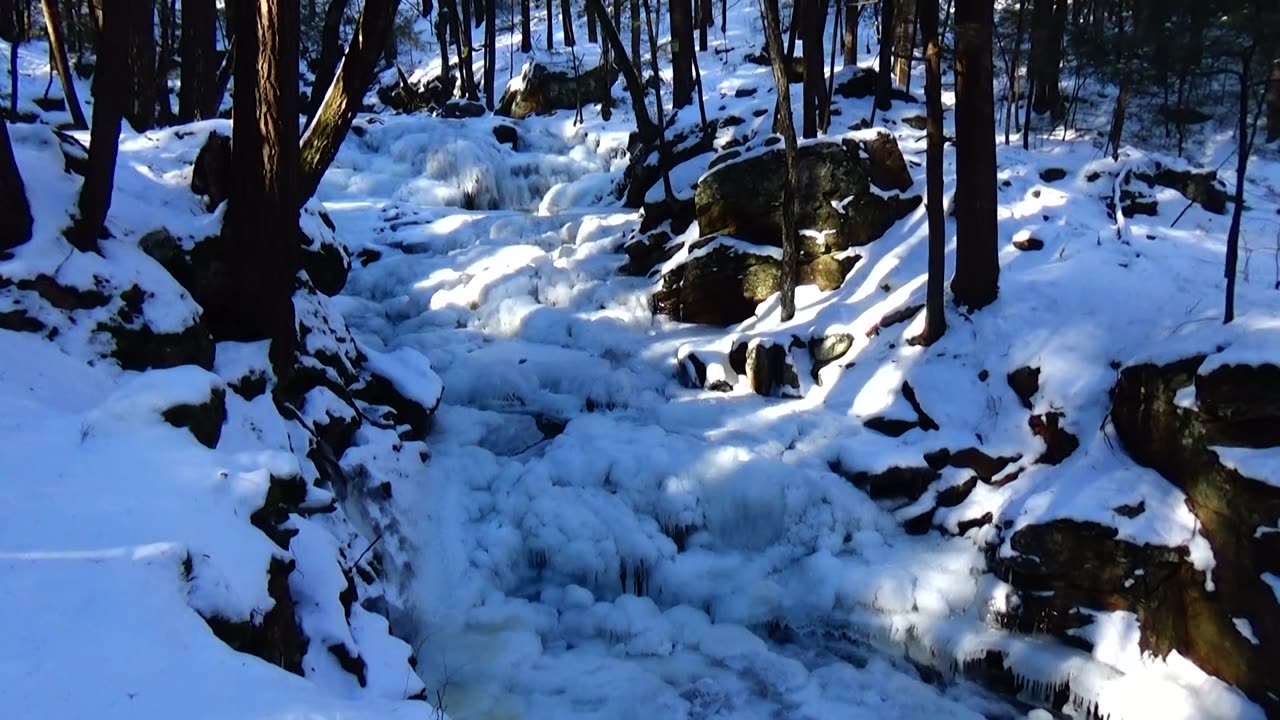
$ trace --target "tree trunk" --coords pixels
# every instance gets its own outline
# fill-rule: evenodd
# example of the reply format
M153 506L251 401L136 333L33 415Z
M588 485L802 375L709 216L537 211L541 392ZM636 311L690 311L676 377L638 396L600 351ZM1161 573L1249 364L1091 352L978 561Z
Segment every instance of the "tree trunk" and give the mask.
M664 191L664 198L669 209L674 213L675 199L673 189L670 179L670 165L665 136L665 121L664 108L661 93L661 82L655 82L654 86L657 123L657 135L659 154L659 164L663 169L662 179ZM644 0L645 22L650 49L650 61L652 73L655 78L660 77L660 70L658 62L658 43L653 21L650 0Z
M169 89L169 76L172 69L173 54L172 29L176 0L158 0L157 13L160 41L155 70L155 88L158 110L158 122L163 125L173 124L175 117L172 107Z
M857 58L858 28L860 21L862 6L857 0L850 2L846 0L836 0L845 4L843 40L843 63L846 68L857 64Z
M298 208L314 194L324 173L332 162L355 117L362 107L364 96L374 81L378 62L382 54L386 28L393 24L395 11L398 4L396 0L366 0L350 44L340 64L317 115L302 139L300 157L300 180L297 197Z
M320 53L315 68L315 78L309 95L307 110L308 125L313 122L323 99L323 94L331 84L343 53L340 32L342 19L346 12L349 0L330 0L326 7L321 33L321 44Z
M77 129L87 129L88 125L77 95L64 41L62 27L55 0L42 0L42 6L50 47L56 70L60 78L67 109ZM15 87L14 97L18 96Z
M801 0L797 7L804 7L799 18L803 25L803 33L802 60L805 70L803 89L803 138L817 138L822 105L825 104L825 80L823 68L823 30L825 26L824 0Z
M18 32L17 13L18 12L15 0L0 0L0 40L11 43L16 42L20 36ZM0 152L3 152L3 148L0 148Z
M1249 126L1250 74L1254 51L1251 46L1241 52L1241 67L1239 75L1239 96L1236 182L1232 217L1228 232L1225 265L1226 290L1225 295L1224 324L1232 322L1235 314L1235 291L1245 184L1249 157L1251 150L1251 135Z
M449 42L451 22L449 4L444 0L437 0L435 28L436 36L441 55L441 67L440 76L443 81L451 77L451 68L449 52Z
M897 6L895 10L895 21L893 58L894 76L898 85L906 87L910 81L911 57L914 49L916 18L916 0L897 0Z
M67 233L67 240L81 252L98 252L98 242L103 232L113 193L120 127L130 84L131 66L129 56L131 17L136 11L132 4L147 4L147 0L113 0L109 7L104 6L97 64L93 82L94 108L86 175L78 200L78 216Z
M459 71L467 98L472 100L478 99L478 91L475 83L473 58L471 52L471 36L472 28L465 13L461 18L457 9L460 4L464 8L468 7L469 0L449 0L450 4L449 14L453 31ZM376 64L376 57L371 61Z
M485 51L484 84L485 106L490 111L494 110L495 94L496 56L497 47L496 34L496 0L485 0Z
M1017 112L1020 98L1019 87L1019 68L1024 29L1024 19L1027 0L1019 0L1016 30L1008 81L1009 93L1005 117L1004 142L1006 146L1010 144L1011 129L1013 124L1013 119Z
M643 85L637 73L636 67L628 56L615 25L608 16L602 0L586 0L586 11L596 15L605 40L615 57L614 63L622 75L631 99L633 111L637 119L637 129L642 141L656 140L658 129L649 117L645 101Z
M672 88L672 106L678 109L690 105L694 87L691 54L694 50L693 15L691 0L670 0L669 9L669 19L671 36Z
M924 331L913 343L928 346L941 338L946 330L944 299L946 226L944 207L943 170L944 153L943 118L941 98L941 60L942 52L938 31L938 11L937 0L919 0L920 28L925 50L925 95L927 115L926 129L927 137L926 165L928 240L928 262L926 300L926 319Z
M532 51L531 26L531 17L530 0L520 0L521 38L521 52L527 54Z
M596 19L594 14L590 13L586 13L588 42L591 44L598 44L599 42L598 32Z
M1267 124L1266 142L1270 143L1280 139L1280 58L1272 61L1266 92Z
M1065 0L1033 0L1031 53L1034 59L1031 96L1034 112L1038 114L1057 112L1062 104L1060 85L1061 51L1065 19Z
M303 197L299 191L298 108L298 0L233 0L237 46L233 107L232 166L236 182L232 186L223 228L236 294L228 300L234 306L217 310L211 324L216 339L256 340L270 338L270 358L281 381L293 366L297 332L292 298L299 266L299 208ZM385 31L373 35L381 41Z
M565 47L573 47L577 44L574 32L571 0L560 0L561 8L561 16L564 44Z
M33 227L33 217L23 181L18 167L5 120L0 117L0 201L5 209L0 215L0 251L10 250L30 240Z
M781 33L778 0L763 0L765 33L778 100L776 110L779 117L774 127L781 127L786 161L786 175L780 200L783 256L782 260L781 321L790 321L795 315L795 289L798 277L797 239L794 202L797 180L797 143L791 109L789 79Z
M155 72L156 66L155 17L154 6L152 0L135 0L131 5L129 58L131 79L125 116L135 131L141 132L154 127L156 113Z
M216 107L211 107L210 99L216 76L215 58L216 52L216 5L214 0L183 0L182 11L180 54L182 59L180 71L179 104L179 121L184 122L207 119L216 115Z
M629 7L631 34L630 40L631 44L631 56L634 60L635 66L638 70L642 65L641 37L640 0L630 0Z
M951 287L957 303L972 309L980 309L997 298L999 270L996 200L994 110L992 59L993 0L955 0L956 66L956 95L955 118L957 156L956 175L964 181L957 184L955 201L957 235L956 268Z
M892 31L894 19L894 5L897 0L881 0L881 19L879 55L879 62L875 103L874 108L880 110L888 110L891 106L890 94L892 87Z
M704 52L708 51L708 29L714 24L712 0L696 0L698 36L698 45L699 51Z
M554 14L553 10L555 0L546 0L547 22L547 29L546 48L549 52L554 49Z
M1119 148L1124 127L1129 97L1129 83L1127 77L1121 80L1108 137L1107 146L1111 151L1113 161L1118 161Z

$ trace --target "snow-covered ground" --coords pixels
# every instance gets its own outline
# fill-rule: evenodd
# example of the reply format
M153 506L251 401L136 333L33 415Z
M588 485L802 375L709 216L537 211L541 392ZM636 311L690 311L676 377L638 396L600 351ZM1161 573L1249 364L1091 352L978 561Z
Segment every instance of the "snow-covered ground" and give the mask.
M985 569L1000 530L1060 518L1100 520L1133 542L1188 547L1195 567L1211 572L1215 560L1179 490L1117 450L1106 419L1116 363L1235 343L1249 332L1280 327L1273 258L1280 167L1268 155L1255 159L1236 325L1220 331L1224 217L1194 207L1174 226L1182 195L1161 189L1157 216L1111 219L1105 211L1120 178L1166 158L1126 147L1119 164L1102 157L1098 138L1083 132L1000 150L1001 300L970 317L948 307L948 335L928 350L908 345L924 317L867 334L888 312L923 300L926 247L923 206L869 246L840 291L801 287L794 321L779 323L776 297L731 329L679 325L650 311L654 280L619 276L623 244L640 219L612 196L625 164L630 115L621 101L611 122L589 107L580 126L568 111L518 122L518 151L496 142L490 121L387 115L361 117L317 194L357 262L343 295L331 302L372 357L411 384L407 348L425 355L445 386L426 456L354 448L344 462L396 480L391 516L385 593L401 606L391 618L400 643L364 608L346 624L319 603L306 628L361 649L371 669L364 689L318 652L307 681L223 646L191 608L242 618L270 607L259 578L280 550L240 517L261 504L268 474L308 472L289 449L298 431L265 403L228 394L228 419L215 450L158 421L159 408L196 400L264 361L262 348L220 348L216 370L123 372L70 339L0 332L0 585L0 707L5 717L431 717L432 707L400 701L422 686L403 671L411 647L428 697L453 718L1008 718L1098 710L1115 718L1255 718L1260 710L1180 657L1142 657L1132 614L1104 613L1085 629L1092 653L999 630L993 618L1011 602L1011 587ZM124 137L105 260L61 266L54 237L75 195L47 129L10 126L37 214L37 242L9 263L46 263L49 273L162 273L136 249L137 238L158 226L193 238L218 227L186 189L190 162L215 122ZM677 379L677 359L692 351L723 358L735 341L851 333L854 347L789 399L759 397L728 368L731 393L686 388ZM872 500L835 471L879 472L937 449L965 447L1012 458L1017 482L977 486L965 501L934 516L941 531L912 537L900 524L934 506L936 490L907 507ZM709 110L718 115L772 104L769 70L742 60L758 36L755 6L740 1L702 61ZM323 595L370 542L342 515L302 518L290 552L303 572L294 596ZM1082 446L1061 465L1032 464L1044 448L1005 375L1025 365L1041 369L1032 413L1059 412ZM956 673L998 648L1023 686L1020 698L997 696ZM914 418L899 389L907 381L940 430L888 438L863 427L869 417ZM924 135L900 121L924 110L902 102L876 120L895 134L923 194ZM833 136L870 114L867 101L841 100ZM47 78L42 52L23 53L24 93ZM1228 460L1274 479L1275 456L1235 454ZM180 317L191 302L170 280L167 313ZM969 472L948 468L935 488L964 482ZM1033 236L1045 244L1040 252L1017 251L1011 242ZM1113 509L1143 503L1147 511L1131 519ZM1055 689L1070 689L1067 706L1050 707ZM696 108L685 109L675 125L696 123ZM1060 181L1040 178L1048 167L1067 171ZM759 99L734 97L750 85Z

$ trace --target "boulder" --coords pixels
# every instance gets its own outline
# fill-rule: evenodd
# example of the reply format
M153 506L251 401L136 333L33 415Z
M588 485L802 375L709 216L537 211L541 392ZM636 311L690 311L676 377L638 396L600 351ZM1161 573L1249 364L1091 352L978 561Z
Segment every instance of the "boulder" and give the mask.
M1230 366L1222 369L1227 375L1205 385L1210 394L1207 407L1175 402L1177 392L1200 382L1197 373L1205 356L1196 356L1168 364L1141 364L1123 368L1112 391L1111 419L1123 447L1135 461L1157 471L1186 494L1188 503L1214 553L1213 592L1204 591L1202 582L1190 581L1174 584L1178 596L1148 612L1143 621L1143 641L1158 653L1176 650L1205 670L1240 688L1274 716L1280 709L1280 677L1270 670L1280 664L1280 602L1261 577L1263 573L1280 573L1275 533L1259 533L1259 528L1280 524L1280 487L1245 476L1221 464L1214 446L1280 447L1280 417L1237 411L1241 406L1225 400L1234 394L1213 394L1229 386ZM1233 624L1236 618L1247 620L1258 640L1256 645L1241 636Z
M1246 365L1227 364L1216 367L1207 373L1197 375L1195 382L1196 399L1201 410L1211 417L1229 422L1260 421L1267 420L1280 421L1280 366L1272 364Z
M222 427L226 419L226 390L220 387L211 387L207 399L199 403L186 403L175 405L162 411L161 415L165 422L177 428L186 428L198 442L210 448L216 448L221 435Z
M526 65L519 79L509 85L498 102L495 114L520 119L533 115L545 114L562 109L571 110L594 103L606 102L611 96L611 87L614 76L610 68L602 65L575 74L572 68L554 68L538 62L533 62Z
M849 139L843 143L823 142L800 146L795 209L797 228L816 231L817 235L806 233L800 240L801 261L871 243L920 204L921 197L883 196L872 190L871 176L891 177L890 148L884 143L877 153L882 164L877 167L865 156L863 144ZM783 148L776 147L715 165L699 182L694 195L701 234L726 233L759 245L781 246L781 190L787 172ZM896 162L901 162L901 153L896 153Z
M692 252L693 257L664 274L661 288L652 297L654 311L683 322L727 326L751 317L759 303L781 290L782 274L780 256L764 248L754 249L750 245L729 239L708 238ZM813 284L826 291L836 289L860 259L857 255L838 256L820 255L799 267L799 284ZM666 245L644 249L647 258L660 258L671 250Z
M1189 201L1200 204L1204 209L1212 213L1221 215L1226 214L1226 206L1230 196L1219 180L1215 171L1175 170L1156 162L1155 171L1150 173L1134 172L1133 177L1149 184L1177 190Z
M487 110L483 104L477 101L459 98L447 100L441 113L443 117L453 119L464 119L481 117L486 114Z

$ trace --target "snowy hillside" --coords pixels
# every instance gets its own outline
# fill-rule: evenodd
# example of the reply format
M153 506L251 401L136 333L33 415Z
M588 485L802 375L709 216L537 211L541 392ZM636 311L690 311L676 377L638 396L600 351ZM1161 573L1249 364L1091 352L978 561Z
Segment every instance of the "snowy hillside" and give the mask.
M1270 668L1280 645L1280 245L1280 162L1273 147L1258 149L1248 180L1236 322L1222 326L1222 261L1229 211L1189 199L1191 182L1228 188L1226 131L1186 159L1127 145L1113 162L1094 132L1065 132L998 149L1000 297L971 315L947 303L948 334L927 349L909 342L923 330L926 256L924 105L901 99L867 127L873 101L856 91L860 69L838 69L831 132L801 147L834 181L797 200L831 227L810 227L795 319L783 323L769 274L781 251L720 217L750 211L781 155L771 134L775 93L770 69L746 58L761 49L757 6L738 2L700 59L709 125L689 106L668 121L676 211L666 204L655 153L637 145L621 79L607 121L597 105L519 119L394 113L373 94L302 217L310 257L345 280L330 294L314 268L293 300L304 336L299 377L277 380L264 343L211 342L192 288L218 278L190 264L216 237L223 218L189 190L192 164L210 132L229 133L224 119L124 135L102 255L74 251L63 237L81 178L64 170L68 145L50 130L63 115L22 104L38 121L8 125L35 216L34 239L0 257L0 715L6 718L689 718L1264 718L1280 709ZM555 69L600 62L595 46L524 56L499 38L499 75L520 93L535 61ZM17 62L25 97L38 97L50 75L42 44L26 44ZM424 81L439 63L426 39L406 76ZM1093 111L1104 113L1113 89L1096 87ZM944 190L957 186L950 144Z

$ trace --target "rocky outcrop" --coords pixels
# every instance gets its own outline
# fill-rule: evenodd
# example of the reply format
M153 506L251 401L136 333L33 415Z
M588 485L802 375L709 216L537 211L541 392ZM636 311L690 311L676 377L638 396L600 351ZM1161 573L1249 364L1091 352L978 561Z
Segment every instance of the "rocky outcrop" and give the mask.
M602 65L575 73L572 68L555 68L535 62L525 66L519 80L507 88L498 102L495 114L520 119L533 115L545 114L562 109L571 110L594 103L606 102L610 97L610 89L614 75L608 67Z
M993 559L993 566L1022 592L1023 605L1009 623L1023 630L1047 631L1071 641L1071 629L1088 621L1082 609L1129 610L1137 614L1141 627L1141 647L1160 656L1175 650L1208 672L1238 687L1273 716L1280 712L1280 678L1272 671L1280 661L1280 603L1261 575L1280 572L1280 533L1266 530L1280 524L1280 486L1245 476L1223 464L1213 447L1280 447L1280 406L1275 402L1280 369L1272 365L1244 366L1222 365L1200 376L1204 355L1166 364L1141 364L1123 368L1112 392L1111 419L1123 447L1134 460L1157 471L1183 492L1215 559L1211 580L1191 565L1185 548L1140 545L1119 538L1116 529L1095 523L1066 520L1022 527L1009 538L1015 557ZM1140 504L1113 509L1121 517L1135 517L1148 510ZM1196 403L1176 399L1194 387ZM1251 637L1239 628L1246 622Z

